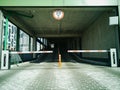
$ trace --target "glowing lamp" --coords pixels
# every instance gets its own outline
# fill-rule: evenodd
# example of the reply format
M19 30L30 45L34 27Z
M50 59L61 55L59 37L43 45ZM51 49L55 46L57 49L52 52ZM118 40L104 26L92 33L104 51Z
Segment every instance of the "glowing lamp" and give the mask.
M53 11L53 16L56 20L60 20L63 19L64 15L64 12L62 10L58 9L58 10Z

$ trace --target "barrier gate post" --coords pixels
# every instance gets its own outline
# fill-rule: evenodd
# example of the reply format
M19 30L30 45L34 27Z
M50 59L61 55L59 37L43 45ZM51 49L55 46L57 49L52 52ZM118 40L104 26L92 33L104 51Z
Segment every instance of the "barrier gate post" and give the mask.
M110 51L111 64L111 67L117 67L117 56L116 49L115 48L111 48Z
M5 50L6 51L2 51L2 55L1 64L1 69L10 69L9 54L9 51Z

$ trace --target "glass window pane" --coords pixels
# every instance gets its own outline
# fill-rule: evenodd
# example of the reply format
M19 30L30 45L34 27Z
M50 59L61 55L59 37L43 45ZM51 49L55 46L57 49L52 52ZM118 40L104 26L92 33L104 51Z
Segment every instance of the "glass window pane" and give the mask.
M29 51L29 35L24 32L21 30L20 31L20 51Z

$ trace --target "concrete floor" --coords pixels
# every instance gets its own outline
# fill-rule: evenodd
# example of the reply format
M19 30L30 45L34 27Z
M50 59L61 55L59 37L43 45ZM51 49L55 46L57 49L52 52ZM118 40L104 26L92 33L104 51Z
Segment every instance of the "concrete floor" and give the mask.
M58 63L52 62L46 63L48 62L36 63L31 63L28 62L24 63L18 65L20 66L14 65L12 66L11 70L0 70L0 90L120 90L120 68L115 68L93 65L81 63L77 63L67 62L62 63L62 68L58 67Z

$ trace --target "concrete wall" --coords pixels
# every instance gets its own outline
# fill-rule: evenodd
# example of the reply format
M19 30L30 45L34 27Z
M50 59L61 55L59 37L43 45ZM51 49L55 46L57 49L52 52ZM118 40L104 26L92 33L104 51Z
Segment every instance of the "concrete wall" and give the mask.
M113 12L112 13L110 12L105 12L98 18L97 18L95 22L91 25L90 26L88 29L83 32L82 37L82 49L88 49L95 50L93 49L99 50L103 50L110 49L112 47L116 47L115 32L115 27L113 26L109 26L109 16L112 16ZM108 56L108 54L106 53L86 53L82 54L83 57L92 58L107 58Z

